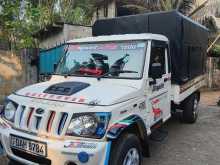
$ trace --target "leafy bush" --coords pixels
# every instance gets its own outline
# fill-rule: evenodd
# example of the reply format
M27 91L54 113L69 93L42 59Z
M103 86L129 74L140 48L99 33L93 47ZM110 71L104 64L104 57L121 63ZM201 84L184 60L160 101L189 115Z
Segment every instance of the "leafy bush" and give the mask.
M211 50L210 53L212 57L220 57L220 45L219 44L215 45Z

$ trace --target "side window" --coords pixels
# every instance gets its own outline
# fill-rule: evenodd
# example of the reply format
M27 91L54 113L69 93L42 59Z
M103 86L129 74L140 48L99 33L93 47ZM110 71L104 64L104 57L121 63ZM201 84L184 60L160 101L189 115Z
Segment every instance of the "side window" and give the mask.
M166 48L167 43L160 41L152 41L151 52L150 62L149 71L149 77L153 78L154 79L162 78L162 75L166 74L166 52L165 54Z

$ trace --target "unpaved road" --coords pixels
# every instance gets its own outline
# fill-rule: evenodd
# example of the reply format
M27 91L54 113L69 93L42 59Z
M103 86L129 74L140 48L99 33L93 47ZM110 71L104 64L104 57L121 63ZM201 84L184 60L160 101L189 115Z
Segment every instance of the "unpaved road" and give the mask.
M164 141L160 142L151 141L151 157L144 159L144 165L220 165L220 107L217 107L216 104L220 96L220 91L215 91L213 92L203 92L201 98L199 117L196 124L185 124L181 123L176 119L172 119L165 124L164 129L168 131L168 136Z
M164 141L160 142L151 142L151 157L144 160L144 165L220 165L220 107L214 107L200 106L200 116L197 123L192 125L186 124L181 123L177 120L172 119L166 124L164 129L168 131L168 136Z
M200 110L199 118L196 124L185 124L181 123L176 119L172 119L166 123L163 129L168 131L168 136L161 142L151 141L150 145L151 153L151 158L144 158L144 165L220 165L220 107L215 106L217 101L217 98L220 97L220 92L204 92L202 95L201 103L199 108ZM6 165L6 158L2 157L0 160L0 165Z

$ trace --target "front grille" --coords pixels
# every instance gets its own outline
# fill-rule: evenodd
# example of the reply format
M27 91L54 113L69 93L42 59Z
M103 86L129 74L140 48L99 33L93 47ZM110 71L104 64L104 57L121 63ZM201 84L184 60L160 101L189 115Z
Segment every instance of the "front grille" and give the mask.
M17 149L12 148L11 151L12 149L13 154L19 157L32 162L37 163L41 165L51 165L51 160L48 159L43 157L37 156L27 153L23 151L21 151Z
M16 112L15 121L14 123L16 128L29 132L35 133L39 133L57 135L57 136L62 134L63 133L63 129L66 123L68 116L68 114L64 112L57 112L53 110L49 110L40 108L32 107L28 107L23 105L19 105Z

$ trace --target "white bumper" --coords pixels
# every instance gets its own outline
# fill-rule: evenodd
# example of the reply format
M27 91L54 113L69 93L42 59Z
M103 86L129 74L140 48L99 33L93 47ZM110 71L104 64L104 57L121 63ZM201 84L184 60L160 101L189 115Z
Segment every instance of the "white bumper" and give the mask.
M67 165L71 162L76 164L77 165L107 165L109 159L111 142L104 142L73 140L68 140L64 141L51 139L47 138L44 138L32 135L19 131L18 131L6 126L6 124L0 117L0 140L5 150L8 157L15 160L25 164L35 164L31 161L26 160L27 156L26 155L22 158L18 156L17 157L15 152L14 154L10 146L10 134L11 134L41 142L45 142L47 145L47 157L44 158L40 157L36 157L33 159L38 160L51 161L51 165L60 165L64 164ZM80 162L79 157L78 159L79 153L83 153L82 152L86 153L90 156L88 162L84 163ZM87 145L68 145L69 143L73 144L82 143Z

